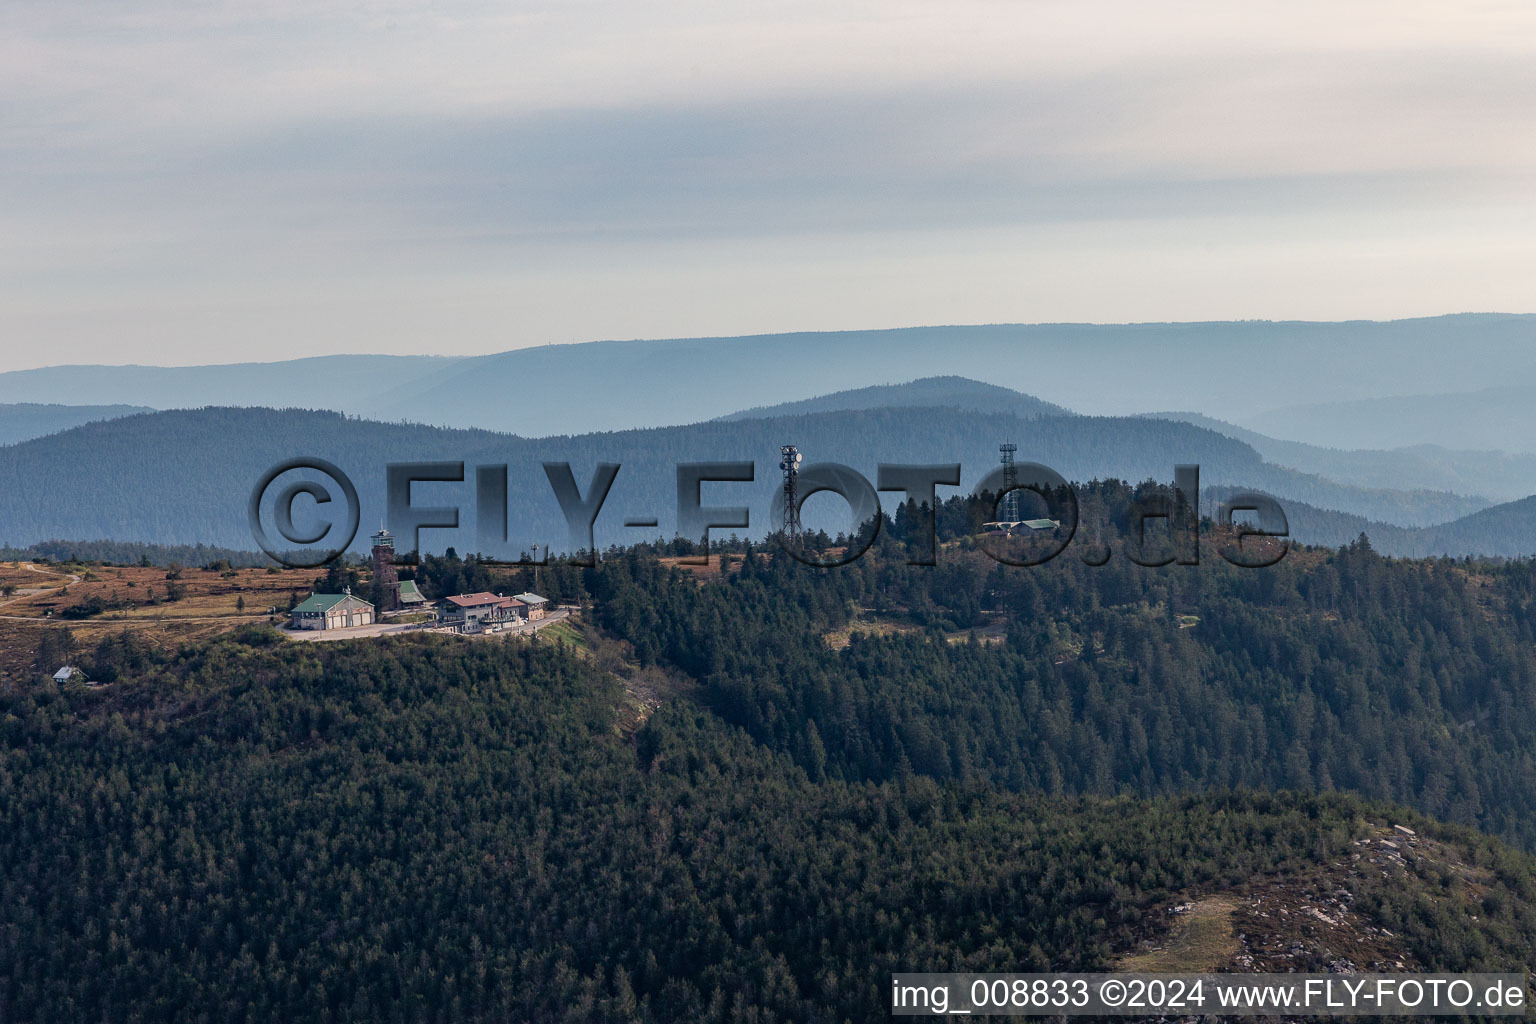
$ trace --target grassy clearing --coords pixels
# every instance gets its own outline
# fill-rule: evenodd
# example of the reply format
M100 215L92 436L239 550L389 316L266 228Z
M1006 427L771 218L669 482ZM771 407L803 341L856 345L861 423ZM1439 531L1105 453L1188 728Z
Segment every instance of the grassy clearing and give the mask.
M93 646L106 634L129 629L158 645L178 645L251 624L266 624L270 618L284 619L292 593L304 598L310 591L319 571L286 569L274 573L256 567L221 572L187 567L172 581L163 567L0 563L0 682L26 679L43 630L68 629L80 647ZM65 618L64 611L94 598L115 607L84 619ZM177 600L168 600L173 591L180 593Z
M1193 973L1212 972L1236 954L1240 947L1233 925L1233 915L1237 907L1232 900L1219 896L1197 901L1181 915L1161 947L1125 957L1117 967L1125 972L1166 973L1178 972Z
M921 632L920 628L909 623L873 618L860 618L841 628L823 634L823 639L832 650L840 650L847 647L854 631L871 636L882 637L901 634Z
M539 627L537 631L537 638L540 643L562 641L571 647L583 652L590 652L591 646L581 631L568 619Z

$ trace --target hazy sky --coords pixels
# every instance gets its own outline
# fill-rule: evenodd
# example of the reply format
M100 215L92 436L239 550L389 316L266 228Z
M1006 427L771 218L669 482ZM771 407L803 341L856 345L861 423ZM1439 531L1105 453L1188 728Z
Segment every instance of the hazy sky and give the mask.
M1533 311L1536 291L1536 4L1512 2L1029 2L874 0L512 3L118 2L5 0L0 26L0 370L65 362L222 362L336 352L479 353L547 342L944 323L1394 317L1472 310Z

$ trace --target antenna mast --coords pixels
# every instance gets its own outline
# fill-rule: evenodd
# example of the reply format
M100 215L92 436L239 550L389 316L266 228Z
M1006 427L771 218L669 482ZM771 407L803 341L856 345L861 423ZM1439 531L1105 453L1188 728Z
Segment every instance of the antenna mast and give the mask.
M1013 488L1017 486L1018 481L1014 458L1017 448L1016 444L1009 442L999 446L1003 471L1003 482L1004 496L998 513L1000 520L1007 522L1019 522L1018 493Z
M802 530L799 512L797 486L799 468L802 458L795 445L782 445L780 467L784 474L783 490L784 506L781 528L786 537L793 539L798 537Z

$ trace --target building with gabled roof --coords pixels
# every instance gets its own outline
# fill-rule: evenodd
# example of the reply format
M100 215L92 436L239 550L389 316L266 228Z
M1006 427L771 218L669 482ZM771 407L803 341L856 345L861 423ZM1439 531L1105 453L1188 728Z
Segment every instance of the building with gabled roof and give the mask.
M1041 518L1037 519L1009 521L1005 520L982 523L982 529L987 532L1011 534L1016 531L1036 533L1052 531L1060 527L1060 522L1055 520Z
M371 603L352 595L349 587L343 594L313 594L291 610L291 628L313 630L333 629L373 624L375 608Z

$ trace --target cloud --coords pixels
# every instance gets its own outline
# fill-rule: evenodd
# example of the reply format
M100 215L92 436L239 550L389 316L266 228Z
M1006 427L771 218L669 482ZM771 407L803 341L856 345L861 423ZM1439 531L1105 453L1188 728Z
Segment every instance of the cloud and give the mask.
M166 348L132 354L143 361L224 354L213 309L281 325L296 346L366 345L339 314L294 321L318 289L366 320L381 290L438 311L456 302L483 311L462 344L509 347L538 337L492 329L498 278L535 273L545 286L526 297L545 337L670 334L700 318L646 298L711 282L710 326L720 332L836 324L985 319L1008 305L979 299L978 249L1018 269L1034 259L1007 250L1050 244L1071 253L1048 271L1057 303L1037 318L1102 307L1099 319L1205 315L1197 282L1150 299L1128 276L1146 267L1150 232L1204 268L1203 252L1242 252L1244 262L1217 275L1251 299L1285 276L1300 250L1337 268L1399 244L1413 272L1400 283L1354 279L1379 314L1430 312L1422 280L1475 281L1474 265L1498 285L1432 293L1450 309L1520 304L1511 282L1535 269L1511 230L1529 219L1536 166L1536 11L1523 4L1144 3L1098 2L569 3L560 5L461 3L114 5L18 0L0 16L0 183L9 198L0 227L0 328L104 350L129 309ZM1339 307L1337 285L1313 280L1290 296L1295 316ZM766 277L805 315L778 325L749 288ZM845 283L831 293L806 272L813 263ZM623 304L623 317L595 311L594 293ZM444 344L424 328L394 345ZM923 254L895 267L891 255L909 245Z

